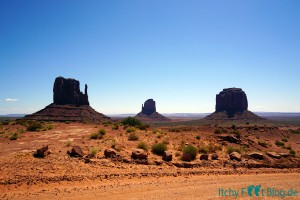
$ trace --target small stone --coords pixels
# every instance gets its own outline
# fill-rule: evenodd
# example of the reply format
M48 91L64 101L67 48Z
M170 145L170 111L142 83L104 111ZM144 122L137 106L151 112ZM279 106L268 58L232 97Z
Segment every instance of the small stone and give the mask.
M241 154L237 152L231 152L233 153L229 153L231 154L229 155L231 160L241 161Z
M162 159L167 162L172 161L172 152L170 151L165 151L163 155Z
M201 154L200 156L200 160L208 160L208 156L209 158L208 154Z

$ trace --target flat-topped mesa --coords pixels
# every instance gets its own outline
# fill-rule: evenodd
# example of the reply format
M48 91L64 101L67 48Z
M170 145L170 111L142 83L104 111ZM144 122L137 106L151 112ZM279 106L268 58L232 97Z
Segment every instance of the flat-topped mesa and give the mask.
M146 115L150 115L155 112L156 112L156 104L154 100L152 99L147 99L149 100L145 101L144 105L142 105L142 113Z
M238 88L226 88L218 94L216 96L216 112L221 112L225 111L228 113L233 114L237 112L241 112L249 110L248 109L248 104L247 97L245 93L242 89Z
M53 100L54 104L60 105L64 105L68 104L80 106L83 105L89 105L87 90L87 85L85 85L85 93L83 94L80 90L80 82L74 79L68 79L61 77L57 77L55 80L53 90Z

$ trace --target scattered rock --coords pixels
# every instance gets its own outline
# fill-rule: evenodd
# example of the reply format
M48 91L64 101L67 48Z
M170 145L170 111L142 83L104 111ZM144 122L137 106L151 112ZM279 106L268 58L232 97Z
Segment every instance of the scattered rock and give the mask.
M192 160L190 155L185 153L182 155L182 161L190 162Z
M241 161L241 154L237 152L231 152L233 153L229 153L231 154L229 155L231 160Z
M217 160L218 159L218 155L214 153L211 157L212 160Z
M275 152L267 152L267 155L270 157L278 159L282 156L281 155Z
M84 155L83 151L82 150L79 146L77 146L77 145L73 147L69 153L70 156L75 157L83 157Z
M253 153L249 153L248 156L250 156L252 158L261 160L265 157L264 156L262 153L256 152L251 152Z
M223 140L223 141L227 141L231 143L236 143L236 144L240 143L240 141L236 136L232 135L220 135L217 137Z
M111 158L116 156L117 154L115 150L111 149L105 149L104 154L105 157L107 158Z
M131 158L133 159L137 159L141 160L143 159L147 160L148 156L144 151L145 150L140 149L136 149L132 151L132 153Z
M280 153L279 155L282 157L286 158L289 157L296 157L292 154L286 153Z
M39 158L43 158L50 154L50 151L48 150L48 146L49 145L45 146L39 149L37 149L34 155L34 156Z
M172 161L172 152L170 151L165 151L163 155L162 159L167 162Z
M200 160L208 160L209 157L208 154L201 154L200 156Z

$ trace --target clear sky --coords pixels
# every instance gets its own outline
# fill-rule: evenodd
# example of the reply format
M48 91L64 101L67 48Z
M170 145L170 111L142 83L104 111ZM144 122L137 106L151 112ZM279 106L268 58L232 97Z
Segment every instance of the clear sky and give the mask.
M92 107L105 114L136 113L140 111L142 103L147 99L152 98L157 102L157 111L163 113L174 113L187 112L192 113L213 112L215 107L215 95L226 87L240 87L247 93L250 111L262 111L300 112L300 0L294 0L205 0L100 0L94 1L78 0L0 0L0 114L25 113L32 113L41 109L53 101L53 82L58 75L79 80L83 91L85 83L89 85L89 99Z

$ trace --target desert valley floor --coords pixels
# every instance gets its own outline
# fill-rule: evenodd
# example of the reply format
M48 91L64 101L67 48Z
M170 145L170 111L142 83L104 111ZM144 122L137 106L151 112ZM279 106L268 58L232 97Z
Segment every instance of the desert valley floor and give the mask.
M32 132L27 130L27 125L23 122L14 121L0 126L0 199L158 199L213 199L217 198L228 199L233 197L218 196L218 188L239 188L254 184L285 189L291 188L300 191L300 161L299 157L300 145L299 127L289 126L242 124L234 126L229 125L173 126L152 127L146 130L135 128L126 127L112 123L100 124L43 122L40 130ZM161 156L152 153L151 146L156 143L164 143L172 154L174 158L169 162L163 161ZM198 153L195 159L190 162L182 161L182 149L188 145L192 145L198 148ZM132 151L138 147L141 142L143 142L147 160L131 159ZM71 150L75 145L82 148L85 157L72 157L66 152ZM50 153L43 158L37 158L33 156L36 150L47 145ZM114 157L105 157L104 152L107 148L115 151L118 156ZM229 154L236 151L242 156L239 161L232 159ZM91 139L93 133L104 132L101 138ZM208 155L208 159L200 160L202 154ZM256 197L243 197L243 199L263 199ZM298 199L299 197L285 197L285 199ZM271 199L283 199L280 197L274 197ZM15 133L18 138L12 138ZM217 154L217 158L212 157ZM135 138L131 138L133 134Z

